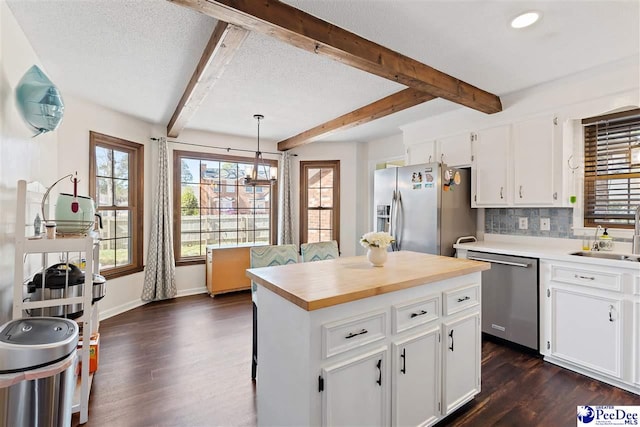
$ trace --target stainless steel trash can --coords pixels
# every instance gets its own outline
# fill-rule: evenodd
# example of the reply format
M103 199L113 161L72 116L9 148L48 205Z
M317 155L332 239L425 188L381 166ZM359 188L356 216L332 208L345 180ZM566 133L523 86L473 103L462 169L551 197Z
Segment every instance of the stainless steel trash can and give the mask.
M72 402L75 385L75 371L76 351L78 340L78 326L73 320L49 317L19 319L8 322L0 327L0 427L50 427L70 426L71 422Z

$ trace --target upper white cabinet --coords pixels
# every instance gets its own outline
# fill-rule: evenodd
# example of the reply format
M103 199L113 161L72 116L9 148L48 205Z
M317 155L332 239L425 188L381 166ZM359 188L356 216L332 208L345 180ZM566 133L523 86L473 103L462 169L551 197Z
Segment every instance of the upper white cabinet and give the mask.
M509 196L510 192L508 171L510 170L510 139L511 131L510 126L502 126L479 131L473 135L472 200L472 207L497 206L507 206L510 202Z
M472 151L473 157L472 168L473 186L472 207L481 207L528 206L532 207L549 206L561 206L562 176L563 157L561 131L554 116L544 115L507 125L478 131L472 138Z
M543 206L554 205L558 198L558 191L554 186L558 178L555 172L557 163L556 148L556 139L557 119L550 116L542 116L513 124L513 141L514 205Z
M437 147L437 160L442 162L451 167L458 167L471 166L472 162L472 158L471 141L474 135L470 132L466 132L437 140L436 149Z

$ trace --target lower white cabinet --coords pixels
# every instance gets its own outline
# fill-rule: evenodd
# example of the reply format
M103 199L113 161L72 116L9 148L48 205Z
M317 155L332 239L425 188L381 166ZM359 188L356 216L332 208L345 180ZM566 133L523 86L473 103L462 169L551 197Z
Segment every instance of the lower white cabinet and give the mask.
M640 300L634 301L634 324L633 328L635 348L634 355L634 381L640 390Z
M640 395L640 290L637 263L618 262L617 267L586 261L569 262L552 260L540 260L540 311L541 331L540 348L545 360Z
M476 350L480 345L480 314L476 312L459 319L444 323L443 327L444 333L444 385L443 389L444 405L443 412L446 416L480 392L480 352Z
M258 344L261 367L256 381L257 393L258 425L353 426L432 426L470 400L480 391L480 322L481 302L471 296L480 294L481 272L467 275L312 311L305 311L262 286L257 287L262 311L258 318L261 329ZM456 306L451 303L454 296L463 301Z
M322 426L380 426L386 424L386 395L388 376L383 374L387 368L387 352L386 347L375 351L359 355L335 365L322 369L323 392L322 397Z
M440 415L441 378L440 371L441 344L440 339L440 324L423 332L398 340L392 344L393 353L392 374L392 426L413 426L432 425Z
M550 353L554 356L589 368L619 378L621 374L621 334L622 330L621 315L621 298L606 297L564 289L551 288L551 313L553 321L551 328L551 340Z

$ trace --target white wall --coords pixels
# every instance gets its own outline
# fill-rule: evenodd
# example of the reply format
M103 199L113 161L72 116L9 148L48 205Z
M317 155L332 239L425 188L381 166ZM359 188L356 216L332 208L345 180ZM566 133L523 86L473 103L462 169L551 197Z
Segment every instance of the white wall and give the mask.
M0 325L10 319L13 296L15 219L16 203L16 185L18 180L37 181L44 183L53 182L57 176L57 155L58 131L31 138L33 134L20 117L15 105L15 88L23 75L33 64L37 65L46 73L44 68L15 19L6 2L0 2Z

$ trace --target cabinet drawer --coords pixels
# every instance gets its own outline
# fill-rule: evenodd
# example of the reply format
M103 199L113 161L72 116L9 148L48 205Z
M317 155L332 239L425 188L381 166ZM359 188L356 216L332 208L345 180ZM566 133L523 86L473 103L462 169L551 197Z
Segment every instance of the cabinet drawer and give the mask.
M399 333L419 325L425 324L437 319L440 317L440 296L435 296L430 298L417 300L403 304L392 306L392 334Z
M459 312L471 307L479 305L480 295L480 286L476 284L450 291L444 292L444 308L443 310L445 317Z
M351 349L384 339L386 335L386 325L387 311L378 311L327 324L322 326L322 337L323 357L326 358L342 353Z
M551 280L558 282L586 286L595 288L620 292L622 289L622 274L618 273L600 271L553 265L551 267Z

